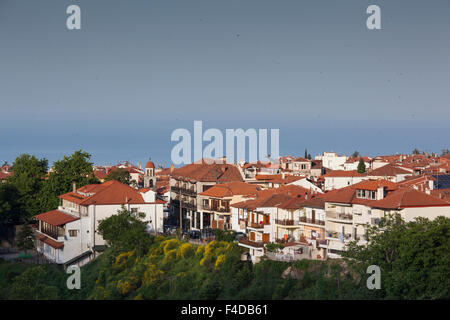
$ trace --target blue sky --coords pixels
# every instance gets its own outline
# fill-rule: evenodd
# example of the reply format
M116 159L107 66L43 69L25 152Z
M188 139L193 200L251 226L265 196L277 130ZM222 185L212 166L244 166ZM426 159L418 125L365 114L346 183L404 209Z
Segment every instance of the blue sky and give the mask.
M280 128L280 154L303 155L305 147L312 155L329 150L349 154L356 150L368 155L410 152L415 147L429 152L448 148L450 85L448 78L450 71L450 1L374 1L200 0L122 1L0 0L0 100L1 122L0 160L12 162L18 154L28 152L52 161L81 148L91 153L96 164L111 164L121 160L146 161L149 157L166 166L170 164L171 132L177 128L193 129L193 120L203 120L204 128ZM66 7L71 4L79 4L82 11L82 30L72 31L66 29ZM371 3L381 6L382 30L371 31L366 28L366 9Z

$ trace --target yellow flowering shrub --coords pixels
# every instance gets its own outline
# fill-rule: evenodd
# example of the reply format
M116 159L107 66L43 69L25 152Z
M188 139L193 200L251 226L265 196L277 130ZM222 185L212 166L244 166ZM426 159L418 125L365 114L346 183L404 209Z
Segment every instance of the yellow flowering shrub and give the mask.
M125 295L136 289L138 285L139 281L139 279L133 276L127 278L122 280L122 279L118 281L117 287L120 291L122 295Z
M169 239L171 240L167 240L161 243L160 246L163 247L164 254L166 255L168 251L173 250L171 249L175 249L182 243L176 239Z
M150 285L157 281L162 280L164 276L164 272L163 271L158 269L155 264L150 264L147 269L144 273L143 278L143 285Z
M131 261L131 260L135 253L135 250L132 251L126 252L125 252L118 255L115 260L114 267L118 269L122 269L126 267L128 262Z
M184 243L177 248L176 255L177 258L181 258L183 259L191 257L194 253L194 247L189 243Z
M218 270L223 262L225 261L225 256L226 255L222 254L218 256L215 263L215 269Z
M173 249L166 252L163 259L163 263L165 263L170 262L176 260L176 253L177 249Z
M205 251L205 246L199 246L196 251L196 256L203 256L203 255Z
M133 300L144 300L144 299L141 293L139 293L139 294L135 296Z

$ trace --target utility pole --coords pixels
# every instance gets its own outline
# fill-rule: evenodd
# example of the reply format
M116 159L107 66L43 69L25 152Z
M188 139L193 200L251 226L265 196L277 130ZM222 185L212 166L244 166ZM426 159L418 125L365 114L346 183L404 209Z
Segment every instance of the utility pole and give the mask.
M181 193L181 189L180 187L179 194L179 202L180 206L179 204L180 218L180 231L181 233L183 228L182 219L182 206Z

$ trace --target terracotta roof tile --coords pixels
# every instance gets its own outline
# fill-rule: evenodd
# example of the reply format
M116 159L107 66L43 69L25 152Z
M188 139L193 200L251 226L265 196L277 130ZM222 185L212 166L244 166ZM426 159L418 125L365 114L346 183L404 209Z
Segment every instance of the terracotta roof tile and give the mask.
M50 224L50 225L57 226L64 225L70 222L74 221L79 220L79 217L75 217L71 215L65 213L58 210L53 210L48 212L36 215L35 218Z

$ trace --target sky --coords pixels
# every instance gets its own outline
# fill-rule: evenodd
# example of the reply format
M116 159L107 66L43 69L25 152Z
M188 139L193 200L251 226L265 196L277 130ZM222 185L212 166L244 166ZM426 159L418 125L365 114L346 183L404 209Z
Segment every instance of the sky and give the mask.
M271 0L114 0L0 0L0 161L12 162L20 153L28 153L54 161L79 149L89 151L95 164L113 164L125 160L145 163L150 157L157 165L170 166L170 150L176 145L169 139L173 130L183 127L193 132L193 120L202 120L204 128L280 129L280 155L303 156L305 148L314 156L324 151L333 151L349 155L356 150L365 155L407 153L415 149L438 152L449 147L450 91L450 0L423 1L401 0L394 1L364 0L329 1ZM376 3L381 9L381 30L370 30L366 27L367 7ZM81 30L68 30L66 8L73 3L81 7Z

